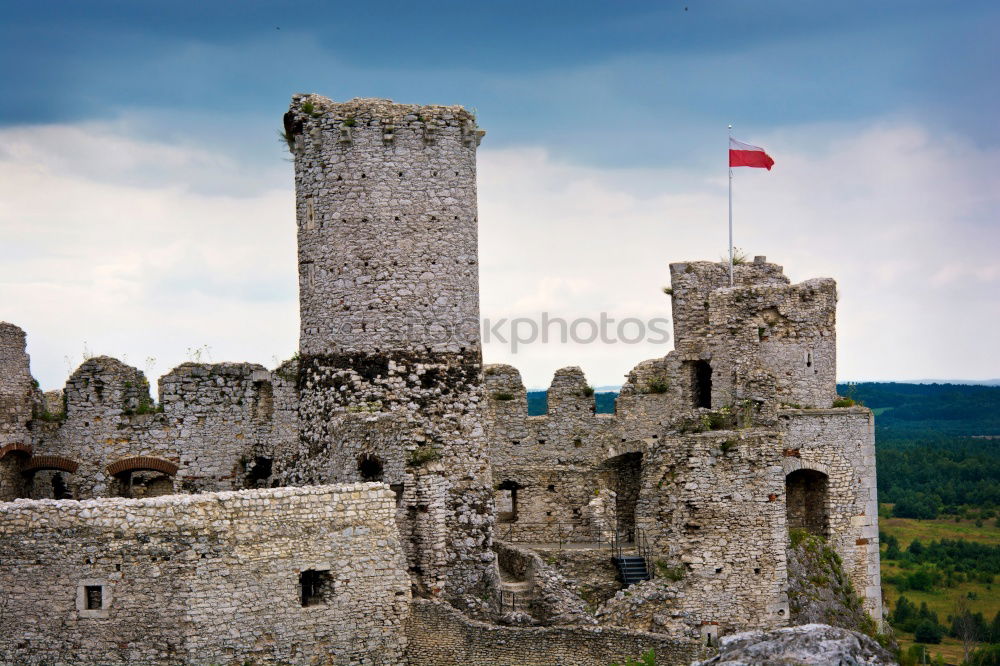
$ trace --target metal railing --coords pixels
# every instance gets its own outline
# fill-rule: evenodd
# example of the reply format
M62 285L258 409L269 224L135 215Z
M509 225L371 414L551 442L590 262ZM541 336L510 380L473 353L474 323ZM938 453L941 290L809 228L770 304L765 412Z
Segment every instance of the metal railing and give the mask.
M655 578L655 568L653 560L653 551L649 543L645 530L636 528L636 546L639 554L644 560L650 581Z

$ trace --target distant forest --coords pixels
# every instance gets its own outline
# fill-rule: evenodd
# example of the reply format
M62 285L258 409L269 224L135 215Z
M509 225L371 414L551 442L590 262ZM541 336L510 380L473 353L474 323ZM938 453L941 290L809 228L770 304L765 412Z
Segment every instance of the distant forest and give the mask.
M961 505L972 505L988 509L1000 508L1000 387L950 384L918 384L868 382L837 385L839 394L851 398L872 409L876 416L876 439L879 500L894 505L894 516L913 518L933 518L942 513L958 513ZM546 414L547 409L546 391L528 391L528 412L532 415ZM595 393L595 408L598 413L613 413L617 392Z

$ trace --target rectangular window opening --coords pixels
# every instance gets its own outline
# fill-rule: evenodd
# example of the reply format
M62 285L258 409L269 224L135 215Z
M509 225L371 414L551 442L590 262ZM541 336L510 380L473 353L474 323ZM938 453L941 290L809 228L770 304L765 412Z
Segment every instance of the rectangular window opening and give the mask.
M332 579L329 570L313 570L311 569L300 572L299 577L301 600L301 606L306 607L325 604L332 584Z
M101 610L103 607L103 586L99 585L89 585L85 587L85 606L87 610Z

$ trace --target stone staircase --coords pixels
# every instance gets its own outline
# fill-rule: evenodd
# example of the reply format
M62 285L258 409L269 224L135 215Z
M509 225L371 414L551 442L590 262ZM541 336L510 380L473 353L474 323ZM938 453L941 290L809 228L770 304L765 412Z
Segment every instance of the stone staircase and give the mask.
M505 611L511 610L524 612L530 614L530 607L536 596L532 581L524 581L502 580L500 585L502 605Z

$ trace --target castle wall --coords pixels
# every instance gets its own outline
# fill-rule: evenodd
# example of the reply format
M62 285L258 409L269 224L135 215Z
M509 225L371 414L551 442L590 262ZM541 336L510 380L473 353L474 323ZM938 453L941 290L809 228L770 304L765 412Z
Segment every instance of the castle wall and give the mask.
M13 499L25 493L24 480L21 474L24 462L30 457L31 443L28 423L32 416L34 387L30 371L24 331L19 327L0 321L0 502Z
M404 534L425 534L411 542L410 563L416 582L432 593L456 597L492 583L495 569L490 545L493 501L484 425L479 312L475 154L481 133L473 116L460 107L403 105L384 100L357 100L339 103L311 94L294 97L284 125L295 156L300 285L299 446L278 456L277 472L282 482L345 482L372 476L401 487L400 528ZM443 538L432 542L429 535L444 529ZM432 506L444 507L436 518L428 508Z
M643 471L643 484L637 512L637 524L650 541L653 553L667 566L678 568L683 573L676 585L678 594L659 609L655 602L636 612L632 621L645 616L657 630L691 636L701 625L719 625L724 632L781 626L788 622L785 510L780 434L758 430L741 432L725 431L672 435L648 452ZM649 616L666 608L668 612L653 619Z
M567 666L590 666L597 664L623 663L629 658L637 658L650 649L655 649L657 664L674 665L688 664L715 651L702 648L697 642L638 631L608 627L509 627L492 625L468 619L445 605L425 600L414 600L410 617L407 622L408 662L411 666L494 666L499 664L525 666L549 666L556 664Z
M32 396L34 387L29 367L29 358L26 352L25 332L18 327L4 322L0 322L0 447L13 443L28 443L27 422L32 417L33 401Z
M824 410L781 410L779 423L784 431L783 468L786 475L801 469L820 471L828 477L825 512L828 524L824 535L843 561L844 569L864 603L865 610L878 621L882 616L879 561L878 512L874 436L874 418L870 410L861 407Z
M142 500L24 501L0 504L0 599L0 660L30 665L68 660L78 663L212 664L254 662L362 664L401 663L404 646L403 623L408 612L409 587L392 518L395 509L392 494L383 485L365 484L355 486L298 488L173 496ZM323 571L315 605L303 606L300 573L307 570ZM101 588L101 599L88 608L85 586Z
M714 390L718 397L712 401L715 408L750 397L748 386L757 372L764 371L774 379L775 393L774 400L784 404L806 407L829 408L836 396L836 345L835 340L836 284L832 279L812 279L796 285L756 285L719 290L710 295L710 325L714 334L711 340Z
M38 471L28 478L30 496L37 498L51 497L50 476L60 474L74 499L114 496L133 496L144 491L137 485L128 488L128 476L115 475L107 468L122 460L138 457L156 458L177 467L176 472L155 479L161 485L169 485L169 492L208 492L268 484L253 479L252 466L259 458L274 458L274 447L296 439L297 403L294 380L273 375L261 366L247 363L183 364L160 378L160 408L153 404L145 376L138 370L110 357L98 357L85 361L69 379L64 392L66 412L58 422L32 422L34 456L61 456L79 465L73 473Z

